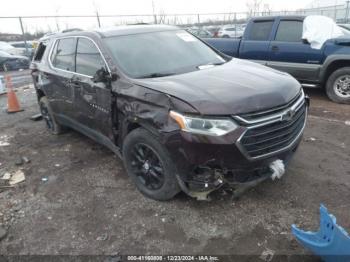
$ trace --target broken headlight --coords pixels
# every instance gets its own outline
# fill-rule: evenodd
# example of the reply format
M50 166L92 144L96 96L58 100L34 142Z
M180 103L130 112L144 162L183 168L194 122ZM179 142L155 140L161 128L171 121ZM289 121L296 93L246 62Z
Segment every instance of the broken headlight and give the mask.
M234 120L226 119L216 119L204 118L189 116L185 116L179 113L170 110L170 117L174 119L178 123L182 130L187 132L207 135L216 136L221 136L226 134L236 129L239 126L232 121Z

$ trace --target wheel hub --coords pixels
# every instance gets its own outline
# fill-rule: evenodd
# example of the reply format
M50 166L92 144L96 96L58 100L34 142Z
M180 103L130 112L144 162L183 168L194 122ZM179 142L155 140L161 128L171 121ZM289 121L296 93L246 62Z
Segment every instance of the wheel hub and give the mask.
M156 190L162 187L165 179L164 174L163 166L157 153L149 146L143 143L135 144L132 155L132 161L133 171L137 176L139 180L147 189L152 190Z
M146 160L143 166L143 168L147 171L149 171L150 167L148 160Z
M350 75L344 75L337 78L334 84L334 92L335 92L337 96L344 98L350 98Z

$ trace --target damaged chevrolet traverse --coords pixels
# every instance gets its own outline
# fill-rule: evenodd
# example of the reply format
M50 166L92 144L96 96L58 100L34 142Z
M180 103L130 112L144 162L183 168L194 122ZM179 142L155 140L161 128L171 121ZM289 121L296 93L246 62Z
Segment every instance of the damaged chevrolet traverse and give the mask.
M236 195L268 178L281 177L285 170L285 166L298 147L306 122L308 102L299 83L289 75L254 63L225 56L189 33L176 27L156 25L137 25L94 31L77 31L52 35L41 40L31 65L32 73L41 112L47 127L54 134L59 134L67 127L74 129L104 145L120 156L123 160L128 174L139 190L147 197L158 200L169 200L182 190L189 195L201 199L206 199L209 193L223 186L232 187Z

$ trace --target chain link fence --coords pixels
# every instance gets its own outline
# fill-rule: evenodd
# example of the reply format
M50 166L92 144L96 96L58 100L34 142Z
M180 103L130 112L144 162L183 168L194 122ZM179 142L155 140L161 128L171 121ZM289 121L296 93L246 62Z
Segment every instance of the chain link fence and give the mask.
M156 14L152 15L148 14L142 15L102 15L97 13L93 15L61 16L63 15L53 16L34 16L12 17L0 17L0 40L13 41L28 40L39 37L46 33L55 32L73 28L77 28L89 30L100 27L107 27L120 25L146 23L157 24L170 24L184 27L220 26L230 24L245 24L251 17L262 16L293 15L324 15L329 17L340 23L347 23L349 20L349 2L345 5L337 5L319 8L302 9L294 11L280 11L248 12L219 13L197 14Z

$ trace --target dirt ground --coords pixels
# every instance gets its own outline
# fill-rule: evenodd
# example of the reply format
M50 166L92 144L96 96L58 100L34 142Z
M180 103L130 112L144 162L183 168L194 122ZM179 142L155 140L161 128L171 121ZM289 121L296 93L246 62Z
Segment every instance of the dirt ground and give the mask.
M220 191L213 194L210 202L199 202L183 194L168 202L158 202L143 197L136 189L126 174L121 161L108 150L76 132L71 131L59 136L50 135L45 129L43 121L35 122L28 118L39 111L33 89L24 89L17 93L24 111L9 115L4 112L7 96L0 96L0 176L7 172L13 173L20 169L24 172L26 180L12 188L0 188L0 226L7 230L7 234L0 242L0 254L6 255L17 254L43 255L48 254L90 255L103 254L225 254L260 255L266 250L275 255L310 254L294 240L290 230L293 223L305 229L316 230L319 224L319 207L322 202L337 218L338 223L350 232L350 106L334 104L327 99L321 90L305 90L312 98L310 114L302 143L283 178L277 181L267 181L245 194L239 200L233 200L230 194ZM29 163L18 163L21 157L29 158ZM318 259L311 257L312 262Z

